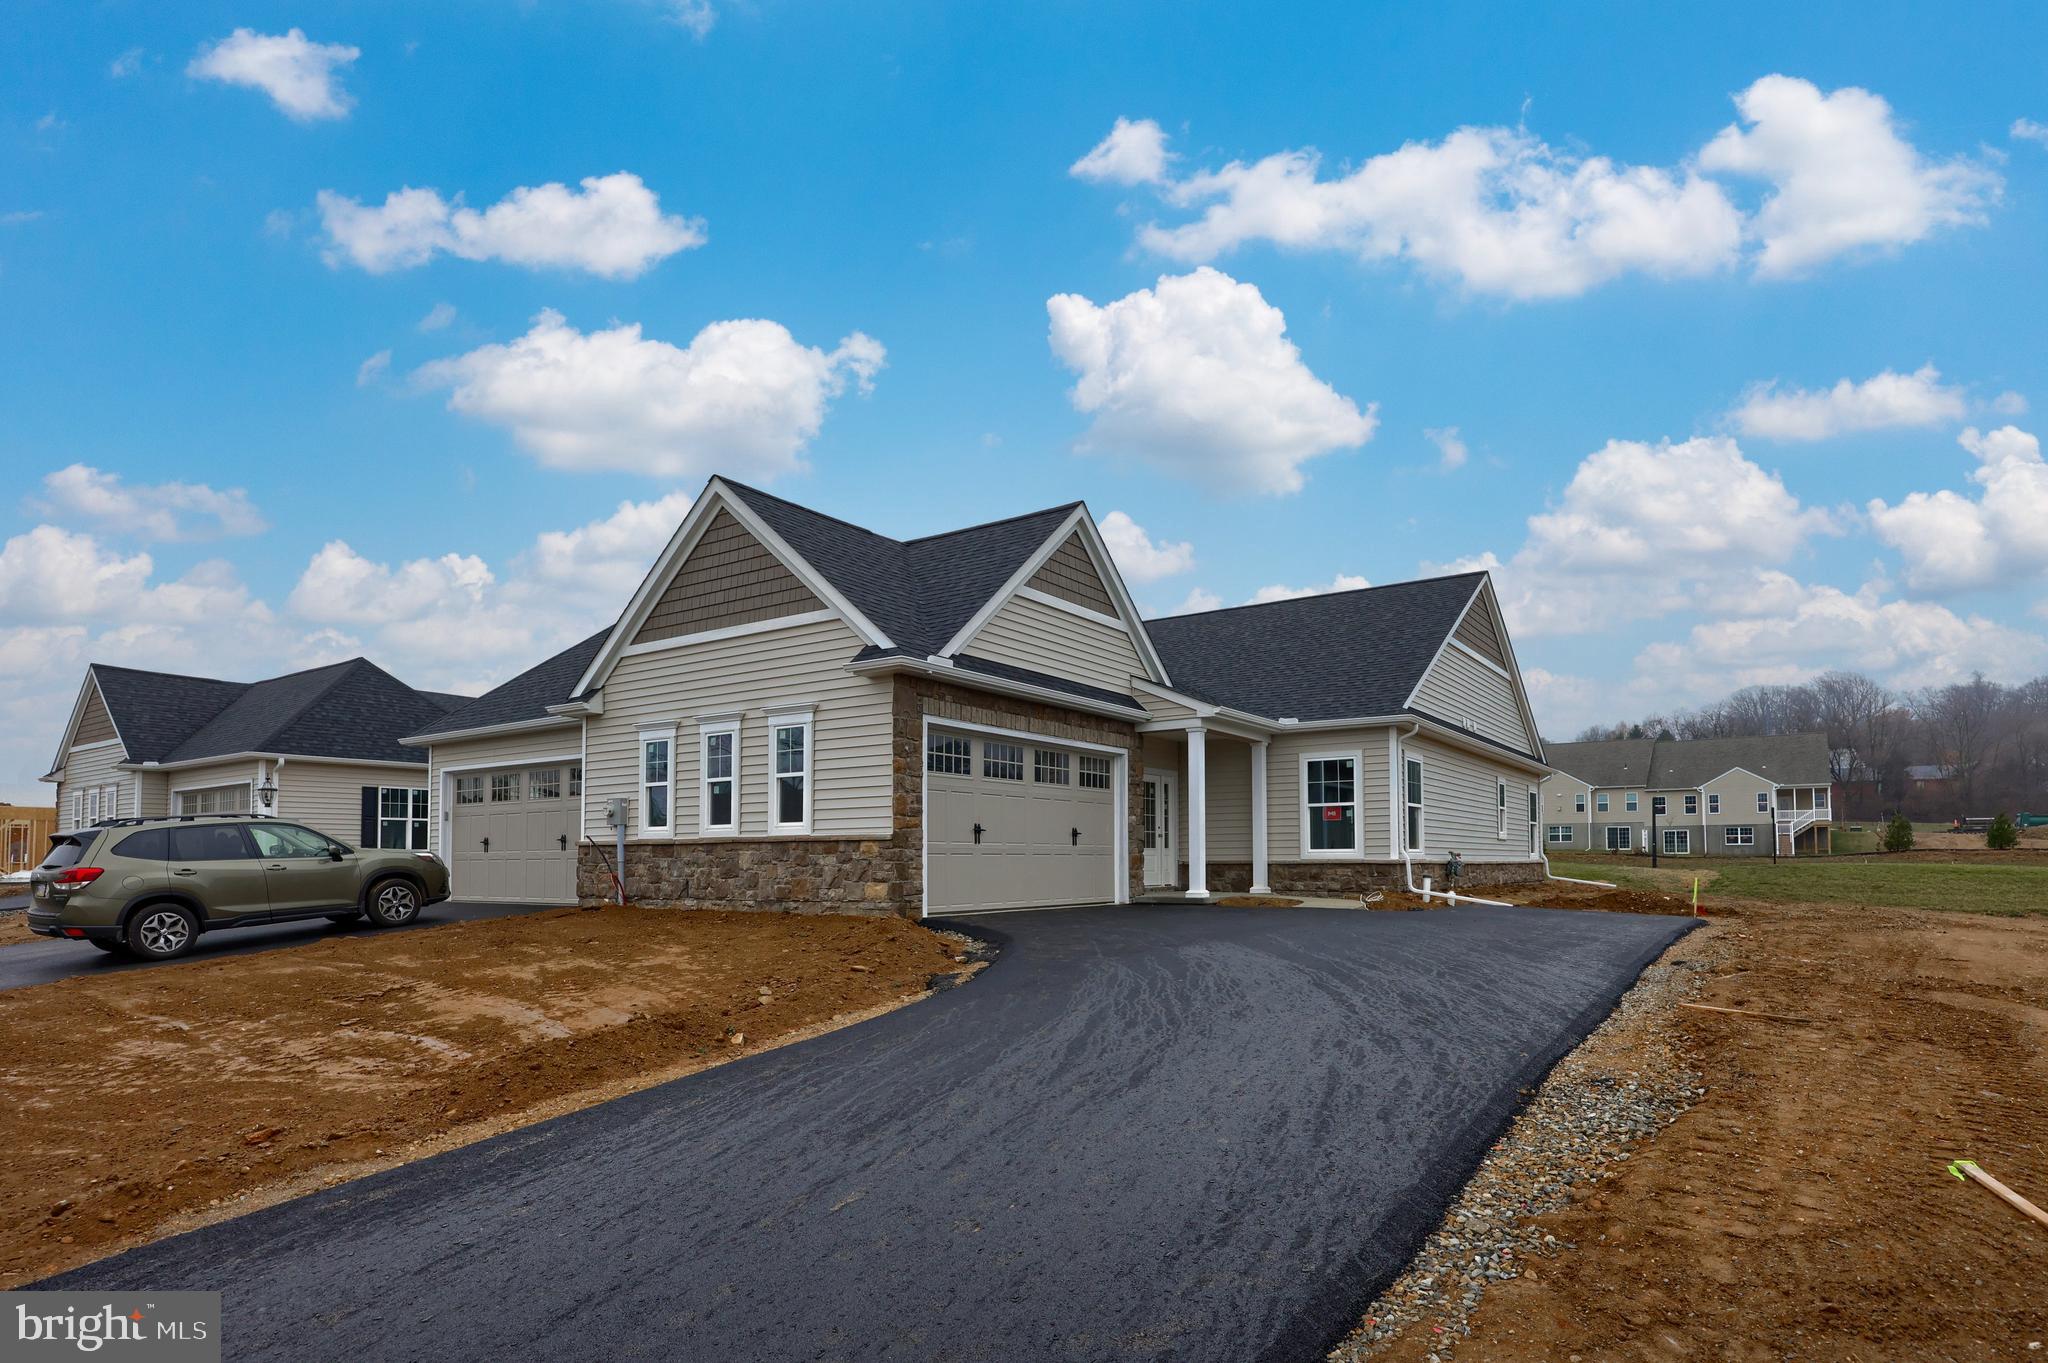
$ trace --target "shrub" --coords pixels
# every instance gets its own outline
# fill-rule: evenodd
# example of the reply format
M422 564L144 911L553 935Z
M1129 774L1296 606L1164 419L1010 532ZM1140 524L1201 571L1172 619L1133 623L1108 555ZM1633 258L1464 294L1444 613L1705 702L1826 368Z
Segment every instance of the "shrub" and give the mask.
M1884 850L1888 852L1901 852L1911 850L1914 844L1914 833L1911 823L1901 812L1891 819L1885 830L1883 841Z
M2018 832L2014 820L2009 814L2001 812L1994 819L1986 834L1987 847L1996 850L2007 850L2016 847L2018 843Z

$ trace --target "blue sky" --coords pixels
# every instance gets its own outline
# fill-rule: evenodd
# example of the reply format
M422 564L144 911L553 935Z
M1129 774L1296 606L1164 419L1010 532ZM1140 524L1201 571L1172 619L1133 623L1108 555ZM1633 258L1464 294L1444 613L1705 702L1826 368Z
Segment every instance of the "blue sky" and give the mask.
M18 5L0 68L0 442L12 496L0 534L0 798L31 799L86 660L251 678L361 652L417 684L477 691L607 621L707 473L722 471L894 535L921 534L1079 497L1116 526L1135 595L1154 612L1494 563L1546 730L1707 699L1735 685L1854 665L1902 685L2047 672L2048 476L2033 438L2048 391L2044 19L2028 7L1572 6L1565 20L1515 7L797 5L764 0L437 5Z

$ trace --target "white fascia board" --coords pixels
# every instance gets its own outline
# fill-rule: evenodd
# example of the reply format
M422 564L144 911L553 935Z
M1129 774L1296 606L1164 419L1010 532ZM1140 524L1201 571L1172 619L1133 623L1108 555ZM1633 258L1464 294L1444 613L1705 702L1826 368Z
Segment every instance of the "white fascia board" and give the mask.
M425 759L416 762L381 759L369 759L267 752L251 750L196 758L176 762L120 763L118 769L134 771L172 771L239 761L266 761L284 763L383 767L401 769L424 769L428 764Z
M846 669L857 674L874 675L902 671L946 679L962 686L1041 702L1084 713L1100 715L1139 724L1145 720L1145 712L1101 703L1052 688L995 677L987 674L905 656L891 656L846 663Z
M74 701L73 709L62 732L60 744L51 769L52 776L62 768L67 755L73 747L88 747L97 745L72 745L70 741L82 716L89 696L98 694L112 726L115 730L115 742L120 742L125 755L125 742L121 737L117 720L99 688L93 668L89 663L85 679Z
M1417 683L1402 704L1412 707L1420 690L1448 647L1454 643L1456 634L1475 604L1484 596L1492 602L1497 637L1503 644L1511 666L1504 670L1513 691L1537 760L1542 762L1542 739L1531 708L1511 640L1508 635L1497 598L1493 592L1490 572L1483 572L1481 580L1445 635L1429 664L1419 675ZM1493 665L1482 657L1480 661Z
M397 741L410 746L427 747L479 737L569 726L579 722L576 717L565 715L531 719L477 727L468 729L405 737Z

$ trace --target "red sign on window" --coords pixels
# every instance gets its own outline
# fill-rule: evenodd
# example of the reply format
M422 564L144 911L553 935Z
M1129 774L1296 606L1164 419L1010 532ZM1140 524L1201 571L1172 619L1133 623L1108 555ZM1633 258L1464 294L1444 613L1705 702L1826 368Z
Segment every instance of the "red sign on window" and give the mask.
M1334 806L1323 808L1323 819L1327 822L1341 821L1343 814L1343 808Z

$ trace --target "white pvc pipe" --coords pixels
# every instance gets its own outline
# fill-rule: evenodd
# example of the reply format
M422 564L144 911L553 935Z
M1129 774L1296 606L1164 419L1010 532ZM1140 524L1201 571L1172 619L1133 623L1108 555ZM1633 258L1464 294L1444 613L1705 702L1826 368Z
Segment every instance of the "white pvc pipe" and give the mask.
M1544 867L1546 879L1605 888L1618 888L1614 883L1563 876L1557 874L1552 870L1547 853L1539 849L1538 856Z

